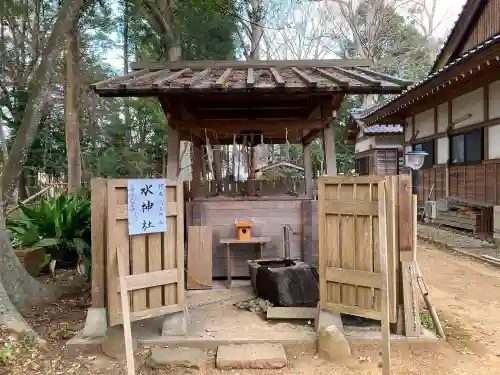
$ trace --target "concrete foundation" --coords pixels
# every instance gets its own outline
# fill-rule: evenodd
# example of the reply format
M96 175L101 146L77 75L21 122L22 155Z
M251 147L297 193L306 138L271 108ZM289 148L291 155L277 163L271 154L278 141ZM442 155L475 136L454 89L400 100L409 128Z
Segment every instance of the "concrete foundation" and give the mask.
M116 326L108 329L106 336L102 341L101 346L102 352L107 355L107 356L118 360L122 360L126 359L125 345L124 334L123 326ZM136 351L138 344L137 339L134 335L132 338L132 343L134 352Z
M324 309L320 309L318 306L315 322L315 332L319 332L321 328L327 327L331 325L335 325L342 334L344 331L341 315L338 313L334 313Z
M326 359L333 360L349 357L351 354L351 350L350 345L346 338L342 321L341 314L318 308L317 311L317 316L315 320L315 329L318 334L317 349L318 354Z
M105 337L108 327L107 320L107 308L89 308L87 314L85 325L82 331L81 337L88 338Z
M187 315L185 310L181 312L174 313L165 316L163 321L161 333L162 336L183 336L187 335Z
M351 354L351 349L349 344L343 332L342 333L336 325L321 326L318 333L317 353L322 357L328 360L334 361L339 359L348 358Z

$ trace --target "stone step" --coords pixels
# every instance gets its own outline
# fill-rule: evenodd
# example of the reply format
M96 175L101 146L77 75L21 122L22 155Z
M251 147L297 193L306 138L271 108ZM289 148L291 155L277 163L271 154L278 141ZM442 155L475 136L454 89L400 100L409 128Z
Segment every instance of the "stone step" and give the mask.
M259 344L225 345L220 345L217 350L216 361L216 367L219 369L278 369L287 366L287 359L285 350L282 344L268 343L262 343Z
M205 370L207 360L207 356L203 350L195 348L161 348L155 347L152 348L148 357L146 360L145 365L150 368L157 369L163 368L180 371L184 373L189 372L199 373Z

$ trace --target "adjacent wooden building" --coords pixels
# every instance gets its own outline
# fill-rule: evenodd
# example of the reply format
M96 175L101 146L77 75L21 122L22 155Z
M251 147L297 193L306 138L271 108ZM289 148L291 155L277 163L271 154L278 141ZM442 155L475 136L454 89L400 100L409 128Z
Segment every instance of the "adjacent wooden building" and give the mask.
M418 198L420 203L442 197L454 197L481 205L496 205L500 203L500 0L468 0L449 37L436 60L431 72L425 79L411 86L401 94L374 107L356 113L356 121L362 121L365 127L399 124L404 128L404 138L402 142L405 151L422 150L428 153L423 167L414 178L414 185L418 185ZM362 157L366 131L363 136L356 138L357 158ZM378 138L372 136L371 142L378 143Z
M379 175L383 176L392 175L398 175L403 165L403 151L404 133L403 126L399 124L386 124L365 126L358 112L354 111L349 118L345 138L349 144L355 144L355 172L359 175Z

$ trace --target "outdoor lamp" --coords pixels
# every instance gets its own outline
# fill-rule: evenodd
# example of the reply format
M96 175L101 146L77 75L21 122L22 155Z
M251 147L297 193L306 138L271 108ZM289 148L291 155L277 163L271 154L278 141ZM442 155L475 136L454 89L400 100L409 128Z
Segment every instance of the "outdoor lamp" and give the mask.
M419 170L423 165L425 158L428 154L427 152L423 151L410 151L405 153L405 165L413 170Z

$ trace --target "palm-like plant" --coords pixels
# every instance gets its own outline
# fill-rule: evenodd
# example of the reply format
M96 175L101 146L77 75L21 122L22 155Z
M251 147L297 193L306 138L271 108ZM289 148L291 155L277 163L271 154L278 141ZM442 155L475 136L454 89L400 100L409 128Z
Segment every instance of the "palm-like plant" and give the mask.
M62 195L56 198L42 200L33 205L19 204L20 218L7 220L7 228L14 248L28 247L33 248L43 248L50 256L53 263L62 260L69 255L76 254L79 259L79 263L84 266L86 275L90 275L91 257L91 206L89 200L78 196L68 196Z

